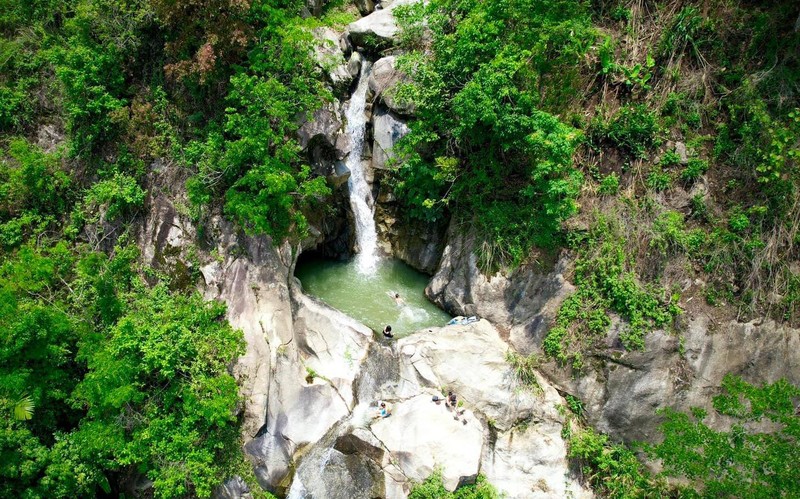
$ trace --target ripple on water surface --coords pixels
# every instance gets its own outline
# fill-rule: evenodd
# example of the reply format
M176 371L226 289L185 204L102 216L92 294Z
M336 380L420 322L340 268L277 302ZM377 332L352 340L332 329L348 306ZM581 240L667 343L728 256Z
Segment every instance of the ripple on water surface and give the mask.
M320 259L308 259L298 264L295 274L300 280L306 293L316 297L379 332L389 323L396 336L404 336L414 331L428 327L445 325L452 317L438 308L424 297L424 289L430 278L396 259L380 260L373 275L360 274L354 261L342 262ZM400 294L400 301L394 298L395 294Z

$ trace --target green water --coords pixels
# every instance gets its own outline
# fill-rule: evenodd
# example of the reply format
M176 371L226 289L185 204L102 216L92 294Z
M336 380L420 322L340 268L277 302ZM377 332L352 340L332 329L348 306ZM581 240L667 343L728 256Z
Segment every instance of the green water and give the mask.
M398 260L390 259L380 261L374 274L366 276L358 272L354 261L346 262L315 259L299 262L295 274L300 280L306 293L320 299L329 305L343 312L378 332L389 323L396 337L401 337L420 329L433 326L444 326L452 317L432 304L423 294L429 278ZM394 298L396 292L402 300L398 303Z

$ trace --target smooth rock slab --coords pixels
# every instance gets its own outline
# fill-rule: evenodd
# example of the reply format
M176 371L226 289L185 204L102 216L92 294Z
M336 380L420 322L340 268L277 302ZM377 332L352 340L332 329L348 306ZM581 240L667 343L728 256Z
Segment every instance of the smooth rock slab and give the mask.
M409 400L396 404L390 417L378 420L372 426L372 432L388 451L388 455L384 457L385 464L394 464L402 470L403 474L411 480L422 481L434 472L437 466L441 467L444 484L448 490L453 491L459 484L468 483L476 477L479 471L480 457L483 444L483 428L479 421L468 410L458 420L454 419L454 414L443 405L432 403L430 394L422 394Z
M412 396L426 389L443 390L452 389L467 407L493 420L496 426L502 430L509 429L517 420L530 418L535 414L540 418L560 419L551 405L561 402L558 394L551 388L539 396L520 386L506 360L507 345L501 340L497 331L489 322L482 320L466 326L448 326L440 328L431 328L430 332L417 333L398 341L398 347L404 355L401 362L402 383L399 391L402 397Z
M560 435L561 425L553 422L544 422L540 424L531 424L524 430L512 430L498 435L493 448L487 447L481 462L481 472L486 475L487 481L508 499L544 499L556 497L588 498L594 495L566 473L569 468L566 445Z

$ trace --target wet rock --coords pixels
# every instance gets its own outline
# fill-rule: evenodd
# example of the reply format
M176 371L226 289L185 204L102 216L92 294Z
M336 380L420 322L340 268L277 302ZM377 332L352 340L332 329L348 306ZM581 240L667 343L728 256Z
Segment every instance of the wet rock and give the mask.
M357 52L353 52L350 57L347 64L347 68L348 72L353 79L357 78L360 74L361 66L363 62L363 56Z
M388 161L394 157L392 151L397 142L410 131L405 122L389 111L379 106L373 117L373 133L372 168L381 169L387 168Z
M375 217L381 248L385 253L390 254L422 272L433 275L437 268L446 242L445 238L446 226L439 223L422 223L408 224L403 221L398 206L392 205L394 201L391 191L382 187L378 199Z

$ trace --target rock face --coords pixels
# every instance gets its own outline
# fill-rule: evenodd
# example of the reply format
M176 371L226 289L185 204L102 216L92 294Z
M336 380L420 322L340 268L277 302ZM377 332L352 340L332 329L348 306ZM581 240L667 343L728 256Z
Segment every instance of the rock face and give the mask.
M197 234L189 219L174 207L186 194L169 189L176 184L182 169L154 169L148 202L149 211L139 236L145 260L168 272L173 262L189 261L187 253L194 250L205 296L226 301L230 323L243 330L248 349L233 369L242 386L245 451L253 465L257 480L264 489L291 497L406 498L413 482L426 478L434 469L441 468L446 486L450 491L483 473L509 497L529 497L544 490L552 496L590 497L569 472L564 443L560 436L563 420L554 406L563 402L556 390L540 378L541 395L519 386L505 358L508 346L488 321L421 331L394 343L380 343L369 328L305 295L292 275L297 249L285 244L275 248L267 238L246 238L219 217L207 221L206 249L192 248ZM217 497L247 497L247 487L235 476L216 490ZM447 389L455 391L463 405L457 412L431 400L434 395L443 398ZM378 399L387 401L393 411L389 418L373 419Z
M470 325L434 328L408 336L390 347L374 344L362 368L357 390L359 402L348 417L343 419L302 458L289 496L376 497L401 498L407 495L412 482L423 480L437 468L441 470L445 486L451 490L474 479L481 472L508 497L531 497L538 490L540 497L560 497L570 493L577 497L592 496L570 476L565 446L560 434L563 422L554 405L563 402L557 392L541 378L542 394L537 394L519 386L505 360L506 345L487 321ZM442 399L444 387L457 393L463 405L456 411L432 400L434 395ZM374 419L377 399L386 401L392 409L391 417ZM354 488L350 482L361 484Z
M354 79L358 74L357 70L354 75L352 69L353 69L346 58L340 43L340 34L330 28L324 27L313 29L312 34L315 41L313 56L316 62L326 76L335 94L341 96L345 94Z
M575 289L563 277L567 264L566 258L559 260L552 268L524 266L509 276L498 274L486 277L478 268L474 248L474 240L470 234L462 232L453 225L448 232L447 241L438 270L426 290L428 297L443 308L465 316L476 315L487 319L509 334L509 340L516 349L526 354L537 350L561 303Z
M382 192L378 199L375 216L381 249L387 254L391 254L424 273L432 275L436 272L445 244L445 230L441 224L433 223L429 224L421 223L410 225L404 222L397 210L400 208L392 204L393 200L390 195Z
M773 382L783 377L795 384L800 384L800 330L777 326L773 321L742 323L734 321L716 322L706 313L690 315L676 334L655 331L646 336L646 351L622 352L611 347L590 354L592 368L585 373L573 373L550 362L541 368L554 383L583 401L590 423L600 430L625 441L650 440L656 437L659 420L656 410L665 406L687 411L692 406L708 407L726 373L736 374L753 383ZM541 352L542 341L562 301L574 288L562 277L569 263L563 256L548 273L536 268L522 267L510 275L484 276L477 267L475 253L469 235L451 231L438 271L425 292L435 301L455 313L484 317L509 335L509 342L523 354ZM617 329L611 328L608 345L612 345Z
M369 79L369 99L378 99L394 112L405 115L413 115L415 108L412 102L407 102L397 98L397 89L399 84L409 82L408 77L396 69L396 56L387 56L378 60L373 64Z
M785 377L793 384L800 384L800 331L777 326L772 320L762 323L712 322L706 314L690 318L683 331L683 355L678 336L659 331L647 335L645 352L625 352L613 361L605 361L598 370L582 378L570 379L566 373L553 369L551 375L583 401L592 422L597 428L628 441L637 440L650 440L657 435L656 428L659 421L655 413L656 409L667 406L687 409L693 406L706 407L720 385L725 374L733 373L755 383L773 382ZM710 411L710 423L714 422L714 411Z
M405 135L409 132L409 128L404 121L383 107L378 107L373 116L373 134L372 167L375 169L385 169L390 159L394 157L392 151L397 142Z
M414 3L420 0L396 0L385 8L380 10L376 10L370 14L348 25L347 30L353 45L371 52L376 52L396 45L399 28L393 14L393 10L400 5L406 5Z

